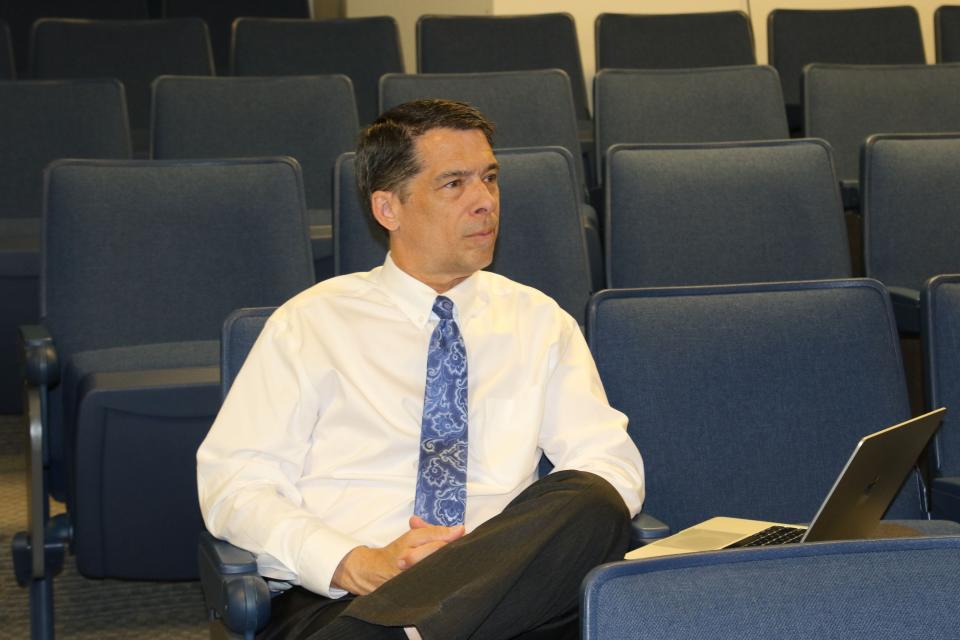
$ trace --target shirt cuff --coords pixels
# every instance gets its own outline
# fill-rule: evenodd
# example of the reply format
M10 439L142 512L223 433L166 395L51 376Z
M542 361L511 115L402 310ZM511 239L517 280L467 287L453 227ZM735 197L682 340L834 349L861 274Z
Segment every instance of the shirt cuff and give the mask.
M351 550L363 544L349 536L325 528L316 531L306 538L300 552L298 565L299 583L304 588L329 598L340 598L348 593L344 590L330 586L334 573L342 560Z

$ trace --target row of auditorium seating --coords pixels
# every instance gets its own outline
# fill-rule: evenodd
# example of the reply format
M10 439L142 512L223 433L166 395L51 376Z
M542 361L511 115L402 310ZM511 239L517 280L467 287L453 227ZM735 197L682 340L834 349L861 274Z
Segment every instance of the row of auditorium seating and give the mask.
M156 158L292 155L304 166L318 274L322 277L331 274L330 210L332 206L332 164L337 155L351 149L358 120L347 80L342 77L232 78L169 78L156 82L153 153ZM0 123L7 143L2 156L2 222L5 227L4 273L19 277L37 273L36 259L26 255L37 246L42 167L57 157L126 157L130 154L123 119L123 91L114 81L58 82L20 81L0 84ZM785 138L786 128L776 73L769 67L748 66L698 70L604 71L597 75L597 158L608 145L631 142L687 142ZM960 65L912 66L849 66L815 65L807 70L810 87L809 127L833 143L847 208L856 203L860 145L871 132L960 131ZM577 157L579 148L569 82L561 70L482 74L387 75L383 80L379 109L425 94L459 99L476 104L498 124L498 147L560 145ZM604 285L600 220L584 196L582 205L595 289ZM575 162L579 185L594 182L588 176L600 170ZM594 197L594 204L602 212L602 197Z
M842 279L783 283L607 290L591 297L587 336L610 402L629 416L628 431L645 457L647 493L643 512L667 523L655 531L662 536L718 514L791 523L811 520L858 438L911 416L894 317L886 289L878 281ZM269 592L251 555L207 535L201 536L201 579L212 618L234 633L260 629L269 618ZM960 520L960 432L950 411L933 445L933 492L928 491L924 475L912 473L886 517L907 519L914 529L936 535L957 530L951 523L926 522L931 496L933 512L939 518ZM960 274L932 279L924 296L936 313L925 316L941 338L930 343L928 365L938 365L939 384L931 399L935 407L960 398L960 368L956 358L960 321ZM222 371L224 394L272 309L251 309L233 313L224 325ZM817 554L817 549L799 545L793 549L736 551L709 557L721 563L732 553L742 563L763 558ZM894 549L892 542L848 542L860 553L873 548ZM596 571L628 573L645 569L617 564ZM597 573L587 580L586 597L604 599L593 591ZM606 624L621 623L625 612L610 610ZM927 622L938 628L954 617L949 612ZM608 638L611 631L591 628L589 637ZM913 548L949 543L913 540ZM683 637L677 624L662 637ZM584 610L585 633L595 614ZM837 638L848 628L835 619ZM754 591L751 606L764 597ZM693 565L707 561L699 555Z
M12 32L13 49L17 57L19 73L28 73L31 26L40 18L61 18L107 20L134 20L184 18L200 18L208 25L216 69L226 72L229 67L230 30L234 19L243 16L251 16L304 19L310 17L310 0L198 0L0 0L0 20L8 23Z
M589 574L583 583L581 605L581 640L701 640L705 638L736 638L740 640L765 640L772 637L835 640L890 638L921 640L954 638L958 622L954 601L960 579L954 568L960 559L960 537L945 537L929 539L871 540L781 546L668 557L603 565Z
M581 184L592 187L601 182L604 153L613 144L633 142L697 142L787 138L788 133L776 71L770 67L752 65L735 67L669 70L604 70L595 76L595 164L577 168ZM298 81L305 88L309 80L289 78L193 79L166 78L157 84L158 94L137 98L142 107L129 109L131 122L149 123L152 99L155 129L167 125L164 109L173 109L181 121L194 112L195 123L182 122L180 126L195 128L198 139L188 154L229 155L270 146L310 164L304 145L329 143L328 133L294 144L293 136L263 130L269 117L282 121L271 128L290 131L299 125L338 129L342 134L312 170L329 174L330 160L349 146L359 118L354 104L345 104L339 81L312 88L313 104L294 96ZM960 65L814 65L805 70L808 134L829 140L837 155L839 177L854 194L859 168L859 151L864 139L872 133L960 131ZM498 124L497 143L501 146L560 145L576 156L581 148L573 122L575 110L568 77L556 70L518 72L404 75L391 73L379 79L378 112L415 97L430 96L458 99L475 104ZM329 190L316 182L307 188L312 208L329 209ZM180 94L193 94L190 104L168 105L174 86ZM220 119L248 134L230 140ZM12 107L4 108L10 118L19 117ZM155 156L164 143L154 140L154 152ZM311 119L305 110L314 104L315 114Z
M146 21L83 21L48 18L34 24L29 71L19 73L21 79L49 79L113 77L122 81L127 90L135 149L145 149L149 115L150 83L160 75L208 76L215 74L207 30L202 20L193 18ZM353 81L361 123L369 123L377 114L377 82L382 74L403 71L397 27L392 17L324 21L244 18L237 21L234 30L233 68L236 75L253 76L346 74ZM12 69L12 65L3 65L0 57L0 69ZM5 30L0 22L0 41Z
M238 75L346 73L356 83L362 123L372 120L376 80L384 73L404 71L396 23L391 17L309 21L302 16L285 19L239 18L232 26L229 72ZM144 64L142 75L180 72L176 66L223 74L229 69L220 53L214 66L201 18L173 20L165 28L160 21L71 21L54 27L42 18L34 27L28 65L22 47L4 46L3 15L0 11L0 73L13 73L13 48L17 48L21 77L69 77L101 75L109 61L96 60L94 54L120 60L122 65ZM589 124L590 116L575 26L569 14L541 14L528 16L423 16L417 25L417 66L420 73L475 72L560 68L570 75L578 120ZM776 9L769 15L769 61L779 71L794 130L799 127L802 100L801 79L803 66L812 62L855 64L923 64L925 59L918 15L913 7L878 8L822 11ZM601 14L596 21L597 68L685 68L752 64L756 61L749 18L742 11L672 15ZM937 62L960 61L960 6L942 6L935 13ZM280 5L249 14L237 13L244 7L232 7L230 15L297 16L297 10ZM124 37L140 43L140 60L119 50ZM164 69L142 57L148 51L166 52ZM168 16L192 16L206 11L175 6ZM485 49L499 51L498 56L475 56L472 52ZM178 62L170 57L175 49L184 57ZM76 15L77 8L59 15ZM179 36L180 47L169 44ZM209 18L219 25L225 18ZM137 9L129 17L143 16ZM89 17L104 15L93 10ZM77 59L76 50L87 52Z
M334 195L333 166L337 156L352 149L358 120L348 80L341 76L261 78L203 78L163 77L155 83L153 125L153 158L186 158L291 155L303 166L317 276L322 278L334 273L330 226ZM10 353L5 370L6 405L18 407L13 337L16 325L36 318L41 172L46 164L59 157L121 158L130 156L123 88L115 81L24 81L0 83L0 123L6 143L0 156L0 225L3 231L0 267L8 310L3 319L4 348ZM748 66L716 69L643 71L604 71L597 75L597 150L620 143L727 141L786 138L786 125L775 71L768 67ZM960 131L960 65L900 66L895 67L814 65L807 72L811 88L809 126L832 143L847 208L856 203L860 148L867 135L876 132ZM561 70L481 74L389 75L382 80L380 104L384 109L422 95L444 96L473 102L498 123L498 147L564 146L576 160L574 164L591 265L591 291L605 285L603 246L612 247L618 240L604 227L604 197L593 198L599 217L585 195L590 167L581 164L569 80ZM861 264L858 229L852 229L854 265Z

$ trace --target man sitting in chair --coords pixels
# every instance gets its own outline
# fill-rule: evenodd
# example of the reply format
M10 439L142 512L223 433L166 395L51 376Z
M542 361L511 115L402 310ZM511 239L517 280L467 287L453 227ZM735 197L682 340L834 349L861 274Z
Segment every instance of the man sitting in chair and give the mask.
M499 223L498 164L491 147L494 126L471 105L441 100L419 100L388 110L362 133L356 157L358 190L377 222L389 231L389 253L381 267L323 281L286 302L267 322L198 453L199 496L206 527L215 535L256 554L261 575L295 585L273 600L273 617L263 638L341 638L514 638L531 630L564 628L575 637L580 581L594 565L622 558L629 541L629 518L639 511L644 493L642 460L626 431L627 417L609 406L590 352L575 320L543 293L481 269L491 264ZM541 452L554 464L553 472L538 480Z

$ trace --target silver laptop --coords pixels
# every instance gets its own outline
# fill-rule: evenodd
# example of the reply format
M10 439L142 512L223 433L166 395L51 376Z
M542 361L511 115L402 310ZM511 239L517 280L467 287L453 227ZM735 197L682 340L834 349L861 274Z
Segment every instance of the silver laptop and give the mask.
M941 408L864 437L860 440L823 503L808 527L728 517L716 517L627 553L625 559L634 559L747 546L774 544L918 535L911 529L890 524L881 525L881 519L939 425L946 410Z

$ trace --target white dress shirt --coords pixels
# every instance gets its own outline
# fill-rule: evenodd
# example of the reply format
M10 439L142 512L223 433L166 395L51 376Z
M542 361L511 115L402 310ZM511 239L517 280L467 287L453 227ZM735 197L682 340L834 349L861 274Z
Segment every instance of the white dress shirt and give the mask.
M343 556L359 545L382 547L407 531L415 494L428 343L438 318L431 312L437 292L399 269L388 256L382 268L326 280L294 297L271 316L234 383L215 422L197 454L200 507L211 534L256 553L261 574L300 585L323 596L338 597L345 592L331 587L332 576ZM467 532L497 514L535 479L542 450L557 469L579 469L601 475L617 489L632 515L639 511L644 493L642 459L626 431L627 417L609 406L591 354L575 320L543 293L482 270L445 293L456 305L455 316L467 347L469 416L466 521Z

